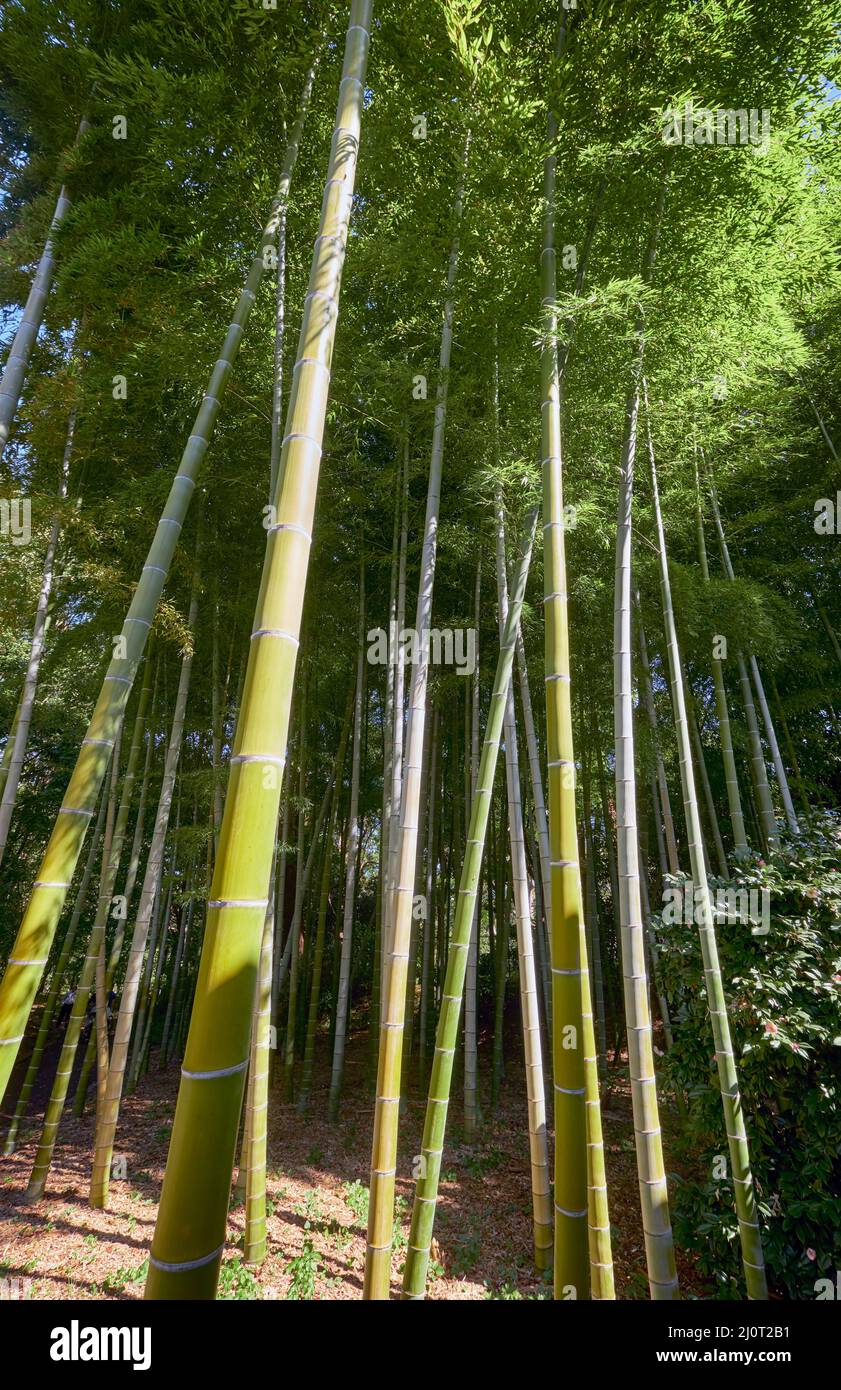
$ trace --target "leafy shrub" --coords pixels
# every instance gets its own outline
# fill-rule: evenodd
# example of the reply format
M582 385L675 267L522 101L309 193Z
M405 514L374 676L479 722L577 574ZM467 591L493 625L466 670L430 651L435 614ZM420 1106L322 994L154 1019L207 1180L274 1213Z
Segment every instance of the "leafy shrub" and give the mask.
M814 837L784 845L768 862L753 854L726 886L769 891L771 927L767 935L754 934L749 923L719 923L717 938L743 1102L770 1286L777 1294L794 1299L814 1298L817 1278L833 1278L841 1263L841 1224L838 1220L838 1198L841 1187L841 1026L838 1009L841 983L841 827L828 816ZM696 1253L699 1270L716 1282L718 1298L741 1298L744 1288L732 1184L729 1161L696 927L670 924L654 915L666 990L673 1007L674 1047L663 1063L664 1083L679 1086L688 1101L685 1133L690 1151L698 1157L697 1174L677 1185L674 1218L676 1239Z

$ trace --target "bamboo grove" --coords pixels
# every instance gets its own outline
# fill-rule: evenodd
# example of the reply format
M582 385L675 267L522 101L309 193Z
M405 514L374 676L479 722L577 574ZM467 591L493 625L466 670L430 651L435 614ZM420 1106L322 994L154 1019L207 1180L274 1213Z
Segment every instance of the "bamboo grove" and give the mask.
M555 1300L809 1297L839 1266L839 1146L840 680L841 115L837 0L419 0L419 4L206 0L199 21L176 0L14 0L3 10L0 460L0 1080L4 1153L27 1209L48 1199L72 1142L93 1211L113 1207L129 1108L166 1085L175 1101L145 1274L147 1299L214 1299L229 1258L231 1202L243 1202L242 1261L259 1272L272 1245L271 1147L314 1120L352 1139L367 1215L360 1297L432 1298L453 1223L449 1155L475 1152L516 1113L521 1263ZM634 1175L618 1200L617 1152Z

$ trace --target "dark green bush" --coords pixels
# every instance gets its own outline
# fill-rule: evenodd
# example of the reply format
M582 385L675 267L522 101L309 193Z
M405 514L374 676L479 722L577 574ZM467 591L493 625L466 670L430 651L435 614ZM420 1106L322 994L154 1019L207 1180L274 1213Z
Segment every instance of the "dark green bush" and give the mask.
M814 1298L816 1279L835 1278L841 1263L841 910L841 825L827 816L812 837L787 844L767 862L754 854L729 883L716 878L711 886L765 890L770 894L770 931L758 936L746 922L719 923L717 935L761 1218L770 1290L778 1296L795 1299ZM674 1215L676 1240L696 1254L699 1269L716 1284L718 1298L745 1297L729 1163L697 933L694 925L667 924L660 913L654 916L668 998L673 1005L674 1047L662 1067L664 1083L681 1086L687 1100L686 1137L694 1174L677 1184Z

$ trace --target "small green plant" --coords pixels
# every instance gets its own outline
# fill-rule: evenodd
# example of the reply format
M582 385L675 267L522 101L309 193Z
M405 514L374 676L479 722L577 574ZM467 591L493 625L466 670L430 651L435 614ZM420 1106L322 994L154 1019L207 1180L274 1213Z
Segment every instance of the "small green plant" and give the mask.
M123 1290L127 1284L135 1284L145 1280L148 1270L148 1258L135 1268L120 1268L104 1277L102 1286L104 1290L113 1289L119 1291Z
M217 1298L228 1301L261 1299L260 1285L252 1271L244 1265L241 1256L234 1256L223 1263L220 1274Z
M503 1283L496 1288L486 1281L485 1286L486 1291L484 1297L488 1300L495 1300L510 1301L521 1300L523 1296L517 1287L510 1283Z
M298 1204L294 1209L296 1215L304 1218L304 1229L308 1230L322 1223L324 1219L324 1214L322 1209L320 1193L316 1190L310 1190L307 1194L303 1204Z
M345 1183L342 1190L345 1203L357 1219L357 1223L361 1226L366 1226L368 1217L369 1189L357 1179L352 1182Z
M311 1239L305 1238L301 1253L290 1260L287 1268L291 1276L291 1282L285 1298L291 1300L312 1300L315 1295L315 1281L322 1267Z

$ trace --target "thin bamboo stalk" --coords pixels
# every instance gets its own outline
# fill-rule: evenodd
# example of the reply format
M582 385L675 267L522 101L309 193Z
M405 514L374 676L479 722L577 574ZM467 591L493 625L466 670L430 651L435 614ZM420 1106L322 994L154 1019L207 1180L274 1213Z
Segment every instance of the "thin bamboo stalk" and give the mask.
M535 1265L540 1271L552 1265L553 1231L544 1076L535 965L534 960L520 784L520 774L513 689L509 678L503 721L509 836L519 967L519 975L527 1096ZM501 491L498 487L496 499L496 555L500 642L505 641L508 606L508 590L506 568L504 510ZM498 389L495 371L494 392L494 416L498 415Z
M113 1148L127 1071L134 1072L134 1061L129 1069L129 1047L141 983L144 958L155 906L160 897L164 851L183 738L184 725L192 672L193 650L192 644L182 659L154 825L128 958L102 1105L98 1109L89 1200L93 1207L107 1207ZM187 626L192 635L197 625L199 579L197 566L194 576ZM141 1037L142 1019L138 1017L136 1036ZM149 973L154 944L149 945ZM141 999L145 998L148 984L144 981Z
M350 688L340 739L336 774L325 840L317 924L313 947L309 1005L306 1024L306 1035L298 1103L299 1112L305 1113L309 1107L315 1057L316 1038L330 885L332 873L333 852L339 804L341 796L347 745L355 708L355 684Z
M60 516L58 512L53 517L45 556L24 684L16 718L14 732L0 802L0 865L4 857L30 730L46 636L48 612L53 585L60 526ZM59 499L63 501L67 494L76 418L75 406L70 412L61 472Z
M762 833L769 846L774 847L779 844L779 836L760 737L747 665L742 652L738 651L736 655L749 744L751 773L758 803ZM713 516L723 565L727 578L734 583L735 577L723 529L715 486L711 484L711 497L713 508Z
M696 895L696 913L700 913L699 932L705 980L734 1186L742 1256L749 1299L767 1299L767 1294L762 1247L746 1130L717 946L713 915L701 847L701 825L693 772L681 660L676 631L653 444L648 417L648 441L665 627L686 819L689 835L689 854Z
M634 603L638 614L637 629L642 675L642 693L655 755L657 784L670 875L680 874L676 837L664 762L660 743L649 660L638 590L634 589Z
M439 368L415 629L421 640L419 658L412 670L400 820L398 868L394 883L393 929L385 968L372 1151L367 1245L363 1296L367 1299L388 1299L390 1284L394 1194L406 987L418 840L418 799L425 726L429 657L426 635L430 631L449 379L449 368L453 333L454 291L459 259L459 239L470 138L469 132L465 142L460 179L454 210L454 232L451 246L439 357Z
M734 842L734 855L737 861L745 856L748 851L736 763L733 750L729 711L721 659L713 653L712 664L719 728L719 736L724 766L729 813ZM695 463L696 505L696 529L699 560L705 585L710 582L709 568L705 540L697 457Z
M61 1050L50 1096L45 1111L43 1126L26 1191L26 1201L35 1202L43 1196L53 1157L55 1142L63 1114L80 1035L87 1010L97 958L104 935L105 919L99 910L93 924ZM108 871L116 807L116 784L119 759L120 733L118 729L113 751L113 762L108 793L100 875L100 901L102 883Z
M363 561L360 567L360 593L357 665L353 723L353 738L350 791L349 825L347 841L344 903L340 966L336 1010L336 1018L328 1109L329 1118L334 1121L338 1118L341 1096L350 999L352 952L359 835L359 800L361 760L363 697L365 670L365 578Z
M54 275L53 237L69 211L71 202L66 185L62 184L48 234L38 266L0 381L0 460L3 455L9 438L11 427L20 399L24 380L32 350L38 336ZM90 126L84 116L80 122L74 144L78 144Z
M614 639L614 714L616 749L616 798L620 937L634 1127L649 1286L652 1299L671 1300L679 1296L659 1116L645 956L645 937L642 913L636 811L636 785L634 753L631 618L632 568L632 509L641 377L645 340L639 323L634 382L626 403L619 492L615 576ZM670 164L661 184L645 261L644 280L649 281L654 269Z
M792 834L798 835L800 831L791 795L787 776L780 752L779 746L757 661L754 655L750 653L749 660L750 668L766 733L766 738L771 752L788 828Z
M466 1142L474 1141L479 1125L477 1033L477 996L481 894L481 885L475 903L466 968L463 1047L464 1053L464 1131ZM479 738L480 703L480 659L478 647L481 612L481 555L477 563L474 596L474 621L477 645L473 682L470 737L470 793L465 812L470 814L476 793L480 757ZM431 774L430 786L434 795L434 774ZM430 843L428 855L433 851Z
M270 1045L270 1023L274 928L274 906L270 892L262 937L249 1074L245 1193L246 1219L243 1248L245 1263L262 1264L267 1251L267 1227L266 1165L267 1153Z
M527 580L537 516L536 510L529 516L513 584L508 615L499 652L475 793L472 803L445 981L425 1117L419 1176L417 1180L403 1279L403 1299L423 1299L436 1208L454 1060L472 924L488 822L489 811L514 657L515 641Z

